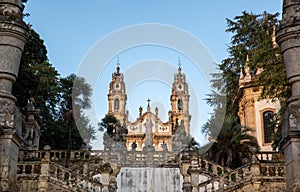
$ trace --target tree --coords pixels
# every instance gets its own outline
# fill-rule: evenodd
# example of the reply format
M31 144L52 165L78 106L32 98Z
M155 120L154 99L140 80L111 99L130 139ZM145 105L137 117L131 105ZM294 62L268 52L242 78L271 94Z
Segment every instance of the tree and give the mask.
M253 146L258 148L256 137L253 136L253 129L247 127L243 127L239 124L236 116L231 116L226 116L221 130L217 137L214 139L213 144L208 153L209 158L215 162L219 163L224 166L230 167L231 168L235 168L241 166L243 161L245 158L249 159L251 158L250 153L250 147Z
M106 131L106 132L111 138L113 135L113 133L116 126L120 126L120 123L116 117L112 115L106 115L101 121L99 125L99 131L107 130Z
M91 89L84 79L73 74L63 78L61 78L58 72L49 62L47 56L47 50L42 39L40 37L37 32L30 28L28 41L24 48L21 60L18 77L12 91L17 100L16 104L23 112L29 101L29 100L33 101L35 106L40 109L40 117L43 123L41 128L40 149L45 145L49 145L54 149L66 149L69 144L70 144L72 149L79 149L84 142L88 143L95 138L95 130L91 125L88 117L84 115L83 110L90 108L90 101ZM76 127L75 122L66 121L64 113L69 110L75 111L74 114L77 125ZM68 143L68 138L71 136L73 143ZM69 135L68 127L72 127L72 130ZM76 82L76 86L72 87L74 82ZM85 141L81 138L84 137Z
M246 57L250 58L247 64L250 69L251 75L256 77L254 85L262 88L261 98L265 98L273 100L277 98L284 107L284 102L289 96L291 91L286 77L284 64L279 48L274 41L275 28L278 23L277 17L279 13L273 14L264 13L262 14L255 14L244 11L241 16L234 17L234 20L227 19L227 27L226 32L234 33L228 50L230 56L222 61L218 67L220 74L214 74L214 78L212 82L213 92L208 95L207 102L214 107L214 114L212 114L210 119L202 128L202 132L206 134L217 141L213 146L209 152L213 154L217 157L220 156L218 144L227 139L234 138L239 138L233 135L237 131L231 131L239 128L243 130L247 128L242 128L239 123L239 119L234 118L238 111L238 103L236 102L240 72L243 71L246 65ZM222 154L222 158L227 158L224 164L234 166L240 163L230 163L232 160L230 156L231 152L227 154ZM220 120L226 116L219 135L215 127L220 125ZM235 147L231 154L237 154L238 150L246 150ZM226 101L220 104L220 100L224 101L221 97L226 97ZM221 147L227 146L224 142ZM245 145L250 143L245 142ZM230 146L225 147L230 149Z
M16 83L14 84L12 92L16 96L17 100L17 104L20 108L24 108L27 104L30 99L34 99L36 105L38 105L44 114L44 118L48 115L56 116L56 104L58 101L59 92L59 88L58 83L59 75L57 71L48 61L47 55L47 51L43 40L41 40L38 34L32 29L30 29L28 42L25 46L21 59L18 77Z
M95 132L94 128L90 123L89 118L84 114L84 110L91 108L90 101L90 97L92 93L92 90L90 86L83 77L76 76L74 73L70 75L60 79L61 95L61 109L64 114L67 111L72 111L73 119L76 123L76 127L74 124L73 128L76 128L79 132L84 141L84 143L88 145L91 140L95 139Z

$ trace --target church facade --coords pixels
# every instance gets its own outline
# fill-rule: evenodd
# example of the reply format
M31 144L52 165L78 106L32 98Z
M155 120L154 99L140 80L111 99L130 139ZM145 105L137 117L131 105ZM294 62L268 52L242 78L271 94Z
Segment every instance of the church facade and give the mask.
M159 117L159 109L155 107L155 113L151 112L150 104L151 100L148 98L147 103L148 101L147 109L144 111L142 107L139 108L139 115L133 123L128 120L129 112L126 108L127 99L126 88L126 82L125 84L123 73L120 72L120 67L118 66L112 75L112 79L109 86L108 101L108 111L107 115L112 115L116 117L121 124L125 125L128 132L126 136L126 146L128 150L132 150L132 146L137 151L149 150L160 151L172 151L173 149L180 150L178 138L179 133L183 137L188 137L190 134L190 124L191 116L189 112L189 92L188 85L185 74L182 71L181 67L178 67L178 72L174 76L170 98L171 109L168 113L168 122L163 122ZM149 129L146 125L152 126Z

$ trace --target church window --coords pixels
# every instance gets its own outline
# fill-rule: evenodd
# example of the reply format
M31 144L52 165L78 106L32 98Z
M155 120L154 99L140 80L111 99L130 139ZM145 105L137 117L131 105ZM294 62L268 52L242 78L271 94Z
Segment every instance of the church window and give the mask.
M114 111L117 112L118 112L119 108L119 99L118 98L114 100Z
M180 98L178 101L178 110L181 111L182 109L182 100Z
M263 114L263 123L264 139L264 143L271 143L272 141L272 136L274 124L274 112L272 111L265 111Z

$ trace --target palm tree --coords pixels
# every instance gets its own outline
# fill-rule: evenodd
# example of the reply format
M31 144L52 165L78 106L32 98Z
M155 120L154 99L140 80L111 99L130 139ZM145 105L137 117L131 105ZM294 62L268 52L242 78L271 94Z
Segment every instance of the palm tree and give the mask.
M250 155L251 153L249 149L252 145L258 148L258 144L256 139L253 135L254 130L252 128L246 127L241 126L238 122L238 118L232 115L227 115L224 120L222 128L218 136L214 139L214 143L208 152L209 158L215 162L228 167L235 168L242 165L242 162L244 158L250 159Z

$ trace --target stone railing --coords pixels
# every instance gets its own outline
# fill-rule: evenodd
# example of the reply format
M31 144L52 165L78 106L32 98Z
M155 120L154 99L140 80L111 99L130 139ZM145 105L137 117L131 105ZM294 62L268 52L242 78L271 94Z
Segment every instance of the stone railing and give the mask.
M198 185L198 191L232 191L247 185L251 183L253 179L260 182L269 181L279 181L285 184L285 166L281 163L261 163L257 164L253 164L244 166L230 172L215 177L203 182ZM255 169L256 166L259 169Z
M202 173L209 174L207 175L213 176L217 176L231 171L231 169L220 165L211 161L208 160L203 157L200 156L198 161L201 168Z
M275 179L277 178L280 179L285 179L285 166L281 163L261 163L260 166L260 177L265 178L273 177L271 178Z
M239 168L213 178L203 182L198 185L198 191L216 191L221 190L219 191L225 190L229 190L227 189L233 190L232 188L236 186L240 186L242 182L244 184L250 181L249 177L248 176L250 171L250 167L249 166L245 166L240 168Z
M86 151L88 150L77 150L70 152L70 157L69 161L71 166L80 163L80 161L84 162L88 160L91 160L96 158L100 158L110 163L112 163L126 167L127 166L137 167L148 166L169 167L173 167L178 166L176 159L177 153L157 151L155 152L133 151L122 151L118 152L114 151L96 150ZM38 161L45 157L45 150L28 150L20 152L19 161ZM67 158L67 152L63 150L50 150L50 161L55 162L65 162Z
M269 163L276 163L283 162L284 160L283 154L280 153L275 151L265 151L267 152L262 151L260 152L256 152L256 156L258 160L262 163L266 162Z
M58 165L54 163L47 163L50 170L41 170L42 162L26 162L24 163L19 163L17 166L17 178L21 181L28 178L35 179L40 184L44 178L42 172L46 171L46 175L48 175L49 181L54 185L66 189L70 191L86 191L101 192L103 185L97 180L92 178L88 178L74 172L68 169Z
M214 177L231 171L231 169L227 167L225 167L209 160L208 160L203 156L202 156L188 152L188 151L181 153L179 157L181 162L180 162L181 164L185 163L189 163L188 164L192 161L190 160L193 159L195 165L200 168L201 172L201 174L205 175L209 177Z
M19 177L28 176L34 177L38 177L40 175L41 171L41 162L24 162L22 163L18 163L17 168L17 173Z
M81 175L67 169L66 168L53 163L50 163L49 170L49 178L51 182L55 185L60 185L58 186L66 187L72 191L89 191L98 192L102 191L103 186L102 185L100 181L96 179L85 177Z

